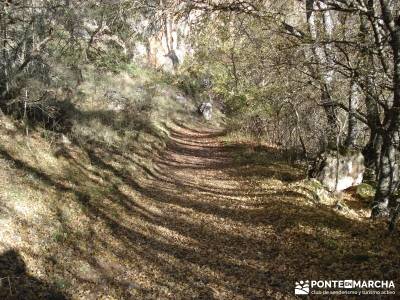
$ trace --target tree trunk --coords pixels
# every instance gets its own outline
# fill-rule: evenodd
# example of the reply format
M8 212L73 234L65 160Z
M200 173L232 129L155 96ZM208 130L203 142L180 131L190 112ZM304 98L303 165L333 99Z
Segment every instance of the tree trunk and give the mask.
M353 80L350 87L349 103L348 122L348 130L346 139L344 144L346 148L350 149L354 149L356 147L357 141L360 131L360 124L355 115L360 103L360 95L357 83Z
M393 141L397 138L389 133L384 135L383 140L382 149L380 157L379 170L379 177L377 189L373 204L372 217L389 216L389 202L393 199L391 199L393 194L397 190L399 182L399 171L398 158L396 146L397 142Z
M318 80L321 88L321 104L325 112L327 119L328 127L326 135L326 142L327 148L335 149L337 145L337 135L339 131L336 106L332 100L330 92L331 84L333 80L334 73L330 57L332 50L330 45L322 46L318 43L319 38L315 10L319 9L322 10L323 18L322 18L324 33L327 39L332 38L333 28L333 21L329 11L324 3L319 0L306 0L306 14L309 34L314 43L312 47L312 58L316 66L311 71L313 75L314 79Z
M365 160L365 165L371 172L374 178L374 179L378 180L379 168L381 151L382 147L383 139L381 133L379 133L378 128L372 128L371 127L369 140L367 144L364 148L362 152L364 156Z
M362 151L365 159L365 165L371 172L375 180L378 180L380 156L382 145L382 124L378 105L379 97L375 92L373 87L374 83L373 84L375 74L373 69L371 69L374 65L374 59L371 50L368 46L368 39L369 31L368 22L374 28L377 22L375 14L374 1L372 0L368 0L367 4L368 10L367 15L363 14L360 14L360 23L361 43L363 45L361 52L361 69L365 70L361 75L361 88L363 89L365 96L364 100L365 102L366 112L370 134L369 141ZM381 41L380 34L374 36L376 44L380 45Z
M394 65L393 78L393 105L385 115L383 140L382 149L380 157L379 176L377 191L374 199L372 213L373 218L380 216L388 215L390 201L394 201L393 196L398 187L399 181L399 168L397 160L399 143L400 115L400 24L399 20L395 20L393 14L394 10L387 0L380 0L381 9L384 22L392 40L390 44L393 52L393 61Z
M339 133L339 126L337 116L337 109L332 100L329 92L326 86L325 86L321 96L321 100L323 109L324 109L327 120L328 126L326 133L326 149L337 149L337 137Z

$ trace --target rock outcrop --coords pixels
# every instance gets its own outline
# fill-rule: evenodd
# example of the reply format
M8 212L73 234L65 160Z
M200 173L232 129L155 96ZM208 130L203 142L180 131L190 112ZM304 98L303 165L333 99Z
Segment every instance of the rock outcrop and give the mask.
M212 116L212 104L209 102L204 102L199 106L198 111L206 120L211 120Z
M338 192L347 189L347 188L361 184L365 170L363 155L359 152L346 154L339 154L333 150L322 154L316 161L310 175L314 178L321 182L323 186L327 188L331 192Z

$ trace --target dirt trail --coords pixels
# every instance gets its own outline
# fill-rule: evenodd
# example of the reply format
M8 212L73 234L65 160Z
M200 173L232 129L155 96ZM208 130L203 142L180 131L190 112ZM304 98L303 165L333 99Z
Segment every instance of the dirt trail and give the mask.
M142 181L136 188L145 199L142 205L146 210L146 220L158 229L153 232L153 237L157 242L146 240L145 255L150 263L143 275L148 279L157 297L198 298L210 299L215 298L263 298L269 295L278 295L286 283L283 281L285 268L281 265L271 266L271 258L276 259L282 255L278 252L281 242L268 218L264 200L274 193L277 198L281 191L265 190L258 180L266 175L272 176L275 170L270 166L259 168L236 161L239 146L226 146L218 138L224 132L207 129L189 129L181 125L171 128L171 139L166 149L155 161L154 170L147 170L147 180ZM150 269L157 269L159 278L148 278ZM292 173L286 176L296 177L294 168ZM276 266L282 270L273 270ZM163 288L168 293L162 294ZM289 170L278 171L283 173Z
M160 281L168 287L167 298L242 299L293 298L294 284L296 280L316 278L361 278L383 274L368 263L374 260L366 251L383 251L375 241L362 244L359 239L369 235L379 235L379 231L338 214L332 208L311 206L304 195L293 190L289 184L303 177L301 171L280 162L274 149L262 148L254 150L267 156L267 162L246 161L242 156L249 145L226 145L218 139L224 132L207 129L191 129L181 125L171 128L171 140L166 150L156 161L156 167L141 191L153 202L157 201L160 214L154 220L162 230L158 232L157 238L166 238L169 242L150 246L148 254L166 259L155 267L162 271ZM390 261L380 261L379 268L388 268ZM160 286L154 288L159 298Z
M320 279L379 279L396 280L400 278L399 239L397 234L393 237L381 237L385 225L373 224L368 220L356 219L316 202L294 187L303 176L303 171L282 161L276 149L243 144L222 142L223 131L199 126L193 128L176 124L170 128L170 139L166 147L158 153L146 143L130 151L100 144L76 145L65 148L60 159L66 168L60 176L50 175L4 152L8 160L15 163L21 175L34 175L36 186L54 194L54 214L33 222L20 222L13 225L22 237L20 245L9 242L23 257L29 271L25 277L26 288L33 296L46 289L47 282L72 299L294 299L294 284L295 280ZM353 197L348 195L353 204L366 205ZM9 258L18 257L18 253L10 252ZM12 283L21 290L22 282ZM10 293L6 288L1 295Z

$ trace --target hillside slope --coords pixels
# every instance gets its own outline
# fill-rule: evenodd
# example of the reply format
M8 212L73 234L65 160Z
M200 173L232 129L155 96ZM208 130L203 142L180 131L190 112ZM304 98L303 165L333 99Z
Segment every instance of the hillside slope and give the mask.
M367 204L349 193L343 195L341 211L335 210L335 205L315 201L310 185L302 178L303 171L282 161L278 150L270 147L250 145L227 140L222 127L214 123L205 123L196 116L194 102L151 74L106 74L87 80L74 97L70 131L67 135L56 134L39 128L26 133L25 127L5 117L1 117L0 136L0 254L1 298L34 299L51 295L55 298L90 299L217 299L294 298L294 281L304 279L318 279L379 278L383 274L390 280L399 279L399 243L396 237L380 238L384 224L371 224L367 218Z

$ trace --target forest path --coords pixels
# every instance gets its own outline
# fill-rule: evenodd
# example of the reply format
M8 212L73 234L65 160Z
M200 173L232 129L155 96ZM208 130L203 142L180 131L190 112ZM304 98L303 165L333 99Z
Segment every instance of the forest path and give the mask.
M191 297L205 299L243 299L272 297L285 294L293 289L293 283L288 275L289 267L293 264L281 250L289 240L276 233L282 231L288 222L282 219L280 209L284 205L283 198L290 200L297 195L286 193L285 183L276 178L283 178L287 181L297 180L301 175L300 170L279 164L271 158L270 163L261 166L243 159L249 145L230 145L221 141L224 131L199 127L195 129L175 124L170 130L170 140L163 152L154 159L153 169L146 169L146 178L134 186L140 194L135 203L140 209L141 227L145 222L150 238L143 237L126 230L117 234L130 234L137 247L138 238L143 239L143 243L139 241L141 252L130 251L128 255L133 260L139 262L143 278L135 283L142 288L142 293L156 297L184 299ZM304 257L299 253L291 253L294 259L299 261L299 269ZM263 153L273 155L264 148ZM293 216L291 223L300 216ZM126 224L124 228L134 226Z
M399 252L400 242L398 236L382 238L385 224L371 224L370 220L346 213L346 206L339 212L335 207L316 202L303 181L304 172L282 160L280 151L271 147L224 141L224 132L220 129L207 128L203 123L175 124L168 126L169 138L165 147L157 147L150 140L139 140L130 149L95 142L84 145L70 145L65 147L56 161L63 172L55 174L44 168L39 168L30 161L23 161L5 150L1 152L21 179L9 186L35 189L44 203L53 203L48 210L38 214L38 200L23 203L28 206L24 220L11 205L20 203L19 197L8 203L10 212L10 233L1 231L6 242L23 255L31 274L40 279L36 284L36 289L31 289L33 278L25 275L26 289L34 296L23 299L36 299L37 291L45 289L43 282L55 283L56 289L75 299L294 299L294 283L299 280L328 279L375 278L393 280L400 278ZM369 206L349 193L345 193L348 208L354 206L353 212L357 214L358 206ZM7 263L11 265L18 252L8 252ZM9 289L4 290L0 290L0 295L9 295ZM21 235L21 243L15 243L15 237ZM13 282L13 286L21 287L21 282Z
M252 148L244 144L229 144L222 142L223 131L200 127L192 128L177 124L170 129L170 140L164 152L154 161L155 167L147 172L147 179L138 187L141 195L147 198L143 207L149 207L146 218L151 225L151 241L147 239L139 257L146 280L141 282L142 292L147 295L151 291L158 297L184 299L188 298L213 299L255 299L282 298L289 299L294 297L294 282L306 278L340 278L352 275L361 278L379 273L370 263L371 259L368 251L380 251L376 242L360 243L367 235L376 236L380 235L378 227L372 230L365 223L352 220L325 206L316 206L303 194L292 187L303 176L303 172L279 160L279 154L276 149L260 146ZM385 268L387 262L382 262L380 266Z

